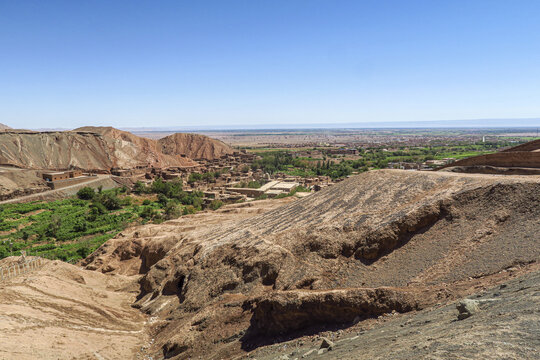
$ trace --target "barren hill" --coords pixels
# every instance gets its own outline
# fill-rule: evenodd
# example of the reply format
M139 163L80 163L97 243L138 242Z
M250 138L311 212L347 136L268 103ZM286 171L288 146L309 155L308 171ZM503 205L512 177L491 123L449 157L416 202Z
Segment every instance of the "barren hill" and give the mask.
M147 164L158 167L177 166L192 166L197 164L189 158L185 158L172 154L166 154L162 152L159 145L156 141L136 136L128 132L119 130L112 127L95 127L90 126L83 127L73 130L75 132L81 132L96 133L102 135L107 142L111 155L115 160L115 167L128 168L137 166L141 164Z
M6 131L0 133L0 164L32 169L57 169L78 168L86 170L103 170L107 171L113 168L133 168L139 166L154 166L158 167L179 166L188 166L196 164L191 160L178 156L166 155L160 152L155 142L145 139L111 128L84 128L76 131L50 132L36 132Z
M5 130L11 129L12 128L4 124L0 123L0 131Z
M365 173L342 182L315 194L255 216L226 215L238 210L225 209L216 212L226 218L207 221L204 214L158 225L143 226L126 231L100 248L83 263L89 269L131 275L142 274L137 307L157 320L152 336L155 340L148 350L166 357L183 358L199 355L205 358L227 358L285 336L302 336L308 331L320 331L326 326L350 326L353 322L396 311L400 313L422 309L470 294L509 278L510 273L500 273L504 269L523 266L525 270L540 258L538 219L540 215L540 178L385 170Z
M183 155L193 159L215 159L227 154L232 154L234 150L226 144L218 140L202 135L186 133L177 133L165 137L158 140L162 152L171 155Z
M110 169L113 165L113 160L109 157L107 144L104 138L98 134L84 133L58 132L27 132L9 131L0 133L0 163L31 169L50 169L74 167L84 169Z

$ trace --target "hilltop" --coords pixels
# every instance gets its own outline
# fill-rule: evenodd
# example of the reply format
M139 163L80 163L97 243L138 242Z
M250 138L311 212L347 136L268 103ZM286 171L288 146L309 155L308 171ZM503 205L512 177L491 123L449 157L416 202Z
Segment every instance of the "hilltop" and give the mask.
M0 131L4 130L8 130L12 128L4 124L0 123Z

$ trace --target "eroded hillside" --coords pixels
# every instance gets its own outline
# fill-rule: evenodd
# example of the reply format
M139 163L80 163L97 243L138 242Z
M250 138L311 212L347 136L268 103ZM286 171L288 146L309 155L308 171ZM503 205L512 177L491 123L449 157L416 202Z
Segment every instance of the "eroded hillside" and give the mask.
M177 154L166 154L162 152L160 146L156 141L136 136L128 132L119 130L111 127L95 127L89 126L80 128L73 130L76 132L86 132L99 134L103 136L107 143L110 155L113 160L113 166L121 168L131 168L139 166L167 167L172 166L192 166L197 164L189 158L182 157Z
M161 147L156 141L139 137L127 132L108 127L85 127L73 131L53 132L38 132L9 130L0 132L0 164L29 169L61 169L76 168L91 171L109 171L113 168L129 169L139 167L181 167L198 165L197 163L189 158L178 154L165 154L161 151ZM204 144L199 144L204 148Z
M155 341L148 350L166 357L185 358L196 355L208 358L225 358L234 356L287 334L301 334L306 331L318 331L325 326L341 325L387 313L416 311L441 302L447 302L503 280L505 276L485 282L503 269L536 262L540 256L538 221L540 213L540 178L384 170L361 174L306 198L292 202L256 216L225 221L206 222L203 213L199 218L137 228L123 233L106 244L85 262L87 268L112 273L141 273L140 292L135 306L158 320L151 333Z
M161 150L164 154L175 155L183 155L193 159L206 159L210 160L215 159L227 154L232 154L234 150L229 146L222 142L203 135L184 133L177 133L165 137L158 140Z

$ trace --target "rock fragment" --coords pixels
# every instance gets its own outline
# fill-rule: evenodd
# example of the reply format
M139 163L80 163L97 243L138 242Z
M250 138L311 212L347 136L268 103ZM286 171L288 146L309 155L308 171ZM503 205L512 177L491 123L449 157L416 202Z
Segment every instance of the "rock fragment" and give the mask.
M456 307L459 312L458 316L458 320L462 320L467 318L471 316L477 312L478 310L478 306L479 302L478 300L464 299L457 304Z
M322 340L320 347L320 349L325 349L332 350L335 345L332 341L325 337L323 337Z

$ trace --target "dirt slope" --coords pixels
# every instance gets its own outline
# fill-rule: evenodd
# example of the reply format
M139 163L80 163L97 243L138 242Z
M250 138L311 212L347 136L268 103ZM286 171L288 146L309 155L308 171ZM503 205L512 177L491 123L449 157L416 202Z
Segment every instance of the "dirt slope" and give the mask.
M491 173L508 174L508 170L519 172L524 175L534 173L535 169L540 169L540 138L496 153L482 155L461 159L443 166L437 170L446 169L452 171L460 171L475 173Z
M222 142L203 135L184 133L177 133L165 137L158 140L162 152L171 155L184 155L193 159L206 159L210 160L215 159L227 154L232 154L234 150L229 146Z
M0 131L11 129L12 128L4 124L0 123Z
M531 152L535 152L540 151L540 139L538 139L520 145L509 148L510 149L503 150L503 152Z
M172 223L137 228L110 241L85 263L88 269L98 269L105 272L142 273L137 307L159 320L151 335L156 339L149 351L170 358L187 358L198 354L206 358L227 358L256 347L269 340L279 340L281 334L315 331L338 322L343 324L393 311L401 312L422 309L438 302L447 302L482 288L482 279L514 265L534 262L539 260L540 177L501 176L385 170L370 172L351 178L315 194L252 217L215 223L200 221ZM479 279L475 286L462 285L470 278ZM116 259L113 267L107 267L108 259Z
M49 190L49 188L38 172L32 170L10 169L0 169L0 201L9 199L20 196L43 192Z
M141 344L148 341L145 334L148 318L130 306L136 295L133 291L136 279L119 276L110 277L97 272L85 271L75 266L57 261L49 261L41 269L5 282L0 282L0 358L5 359L134 359L141 349ZM0 261L0 267L5 265L12 259L8 258Z

